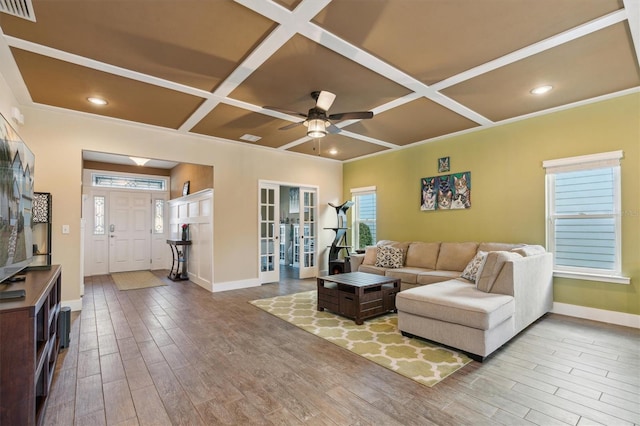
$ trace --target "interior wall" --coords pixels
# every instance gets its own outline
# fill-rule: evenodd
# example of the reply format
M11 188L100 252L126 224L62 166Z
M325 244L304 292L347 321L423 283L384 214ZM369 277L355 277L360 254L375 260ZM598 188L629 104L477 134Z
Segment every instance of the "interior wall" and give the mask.
M80 238L82 155L83 149L134 156L145 157L152 151L154 158L194 164L199 163L216 169L214 213L214 284L245 283L258 283L258 179L319 186L319 227L331 218L327 203L336 202L341 198L342 166L339 162L251 147L245 144L214 140L193 135L186 135L172 131L43 107L21 107L26 123L16 129L35 154L35 190L53 193L53 262L63 265L63 301L80 300ZM18 104L3 79L0 83L0 103L2 113L7 117L11 106ZM331 236L321 233L318 248L330 245ZM61 228L64 223L70 225L70 234L62 234ZM324 250L319 253L319 262L327 262Z
M85 160L83 162L83 169L89 169L100 170L136 174L143 174L161 176L170 176L170 170L150 167L108 163Z
M189 195L205 189L209 189L214 187L214 175L213 168L214 167L196 164L181 163L170 170L171 185L170 196L171 199L177 198L183 196L183 187L185 182L189 180Z
M640 93L625 96L445 139L344 164L344 197L350 196L350 188L376 186L378 207L377 218L378 239L414 241L496 241L545 245L545 172L541 162L547 160L623 149L622 172L622 269L625 276L631 277L631 285L625 285L570 279L554 278L554 300L558 302L640 315L640 119ZM467 210L420 211L420 178L445 174L437 172L438 158L450 156L451 173L471 171L471 208Z

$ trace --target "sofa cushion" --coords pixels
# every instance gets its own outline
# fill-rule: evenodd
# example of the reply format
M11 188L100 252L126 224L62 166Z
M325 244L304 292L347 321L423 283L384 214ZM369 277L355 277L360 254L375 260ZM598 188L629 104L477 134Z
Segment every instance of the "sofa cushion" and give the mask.
M427 285L449 280L455 278L459 278L461 272L457 271L444 271L435 270L431 271L420 272L417 276L417 284L422 285Z
M483 330L489 330L513 316L515 307L514 298L508 295L485 293L477 290L474 285L460 279L456 279L427 286L416 287L401 292L396 295L396 306L398 310L420 316Z
M376 261L377 253L377 246L367 246L365 249L365 255L362 264L367 265L375 265Z
M407 267L413 267L435 269L436 267L436 263L440 246L439 242L432 243L418 242L412 242L408 247L406 254L406 258L405 263Z
M401 267L403 268L389 269L385 272L386 276L394 278L399 278L402 282L412 284L417 284L417 278L418 274L423 272L426 270L423 268Z
M511 251L517 248L525 246L525 244L520 243L516 244L512 243L488 242L481 242L478 247L478 251L483 251L487 252L492 251Z
M523 257L538 255L546 253L546 249L540 245L525 245L525 246L517 248L512 249L511 251L519 254Z
M457 271L462 272L466 266L472 259L476 255L478 247L478 243L474 242L464 242L460 243L442 242L440 246L437 263L435 269L440 270Z
M386 271L387 271L387 268L379 267L374 266L376 265L367 265L361 264L358 269L358 272L362 272L380 275L384 276Z
M381 267L392 268L399 268L403 266L403 250L399 248L391 246L382 246L377 248L377 254L375 266Z
M466 279L475 283L477 282L478 273L481 269L487 255L487 252L479 250L472 260L469 262L461 274L461 278Z
M502 269L504 264L508 261L523 257L516 253L508 251L494 251L488 253L480 271L478 273L478 278L476 282L477 289L483 292L490 292L498 276Z

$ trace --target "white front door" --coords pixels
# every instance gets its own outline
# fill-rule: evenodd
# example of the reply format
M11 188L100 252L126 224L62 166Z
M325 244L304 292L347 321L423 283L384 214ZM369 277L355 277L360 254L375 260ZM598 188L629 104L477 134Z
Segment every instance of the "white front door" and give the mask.
M300 188L300 226L299 230L300 248L299 279L317 277L317 193L315 189L304 188Z
M275 282L279 281L280 266L279 257L279 252L280 248L279 239L280 230L279 223L279 207L280 189L279 185L260 183L259 188L259 243L260 251L259 255L260 281L262 283Z
M150 266L150 233L151 199L149 193L124 192L112 191L109 197L109 272L120 272L138 270L148 270Z

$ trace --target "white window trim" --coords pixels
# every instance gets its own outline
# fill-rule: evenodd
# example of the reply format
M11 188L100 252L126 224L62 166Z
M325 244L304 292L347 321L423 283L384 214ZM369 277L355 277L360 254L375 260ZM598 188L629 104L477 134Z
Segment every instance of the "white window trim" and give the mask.
M350 191L351 193L351 199L353 200L355 196L358 196L370 194L376 194L376 199L377 199L376 186L369 186L367 187L352 188ZM359 241L359 228L355 224L356 218L354 213L351 213L351 218L350 222L352 227L351 238L352 236L352 245L354 248L357 247L357 241ZM376 202L376 224L377 222L377 201ZM360 248L362 250L364 249Z
M372 193L376 192L376 186L369 186L367 187L354 188L350 190L350 191L352 195L362 195L365 193Z
M621 275L622 252L621 245L621 191L620 160L624 155L622 150L543 161L543 166L546 170L547 175L566 172L597 168L616 167L616 184L614 197L614 202L618 209L614 213L616 217L616 270L614 274L603 274L599 271L586 268L564 268L556 271L554 264L554 277L614 283L619 284L630 284L630 278ZM547 247L555 247L555 238L550 213L553 209L554 200L550 195L550 179L546 178L547 187L546 192L546 241Z

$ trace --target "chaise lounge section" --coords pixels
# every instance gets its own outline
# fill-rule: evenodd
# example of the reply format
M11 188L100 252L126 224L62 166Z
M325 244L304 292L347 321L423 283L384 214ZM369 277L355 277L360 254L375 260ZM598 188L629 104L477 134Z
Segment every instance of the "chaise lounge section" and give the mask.
M438 243L381 241L377 246L369 248L365 254L352 256L351 261L352 270L373 273L400 278L402 291L396 295L396 306L398 310L398 327L404 335L416 336L464 351L480 362L552 308L552 255L541 246L518 244L465 242L459 243L442 242ZM388 251L402 254L402 264L397 260L389 261Z

